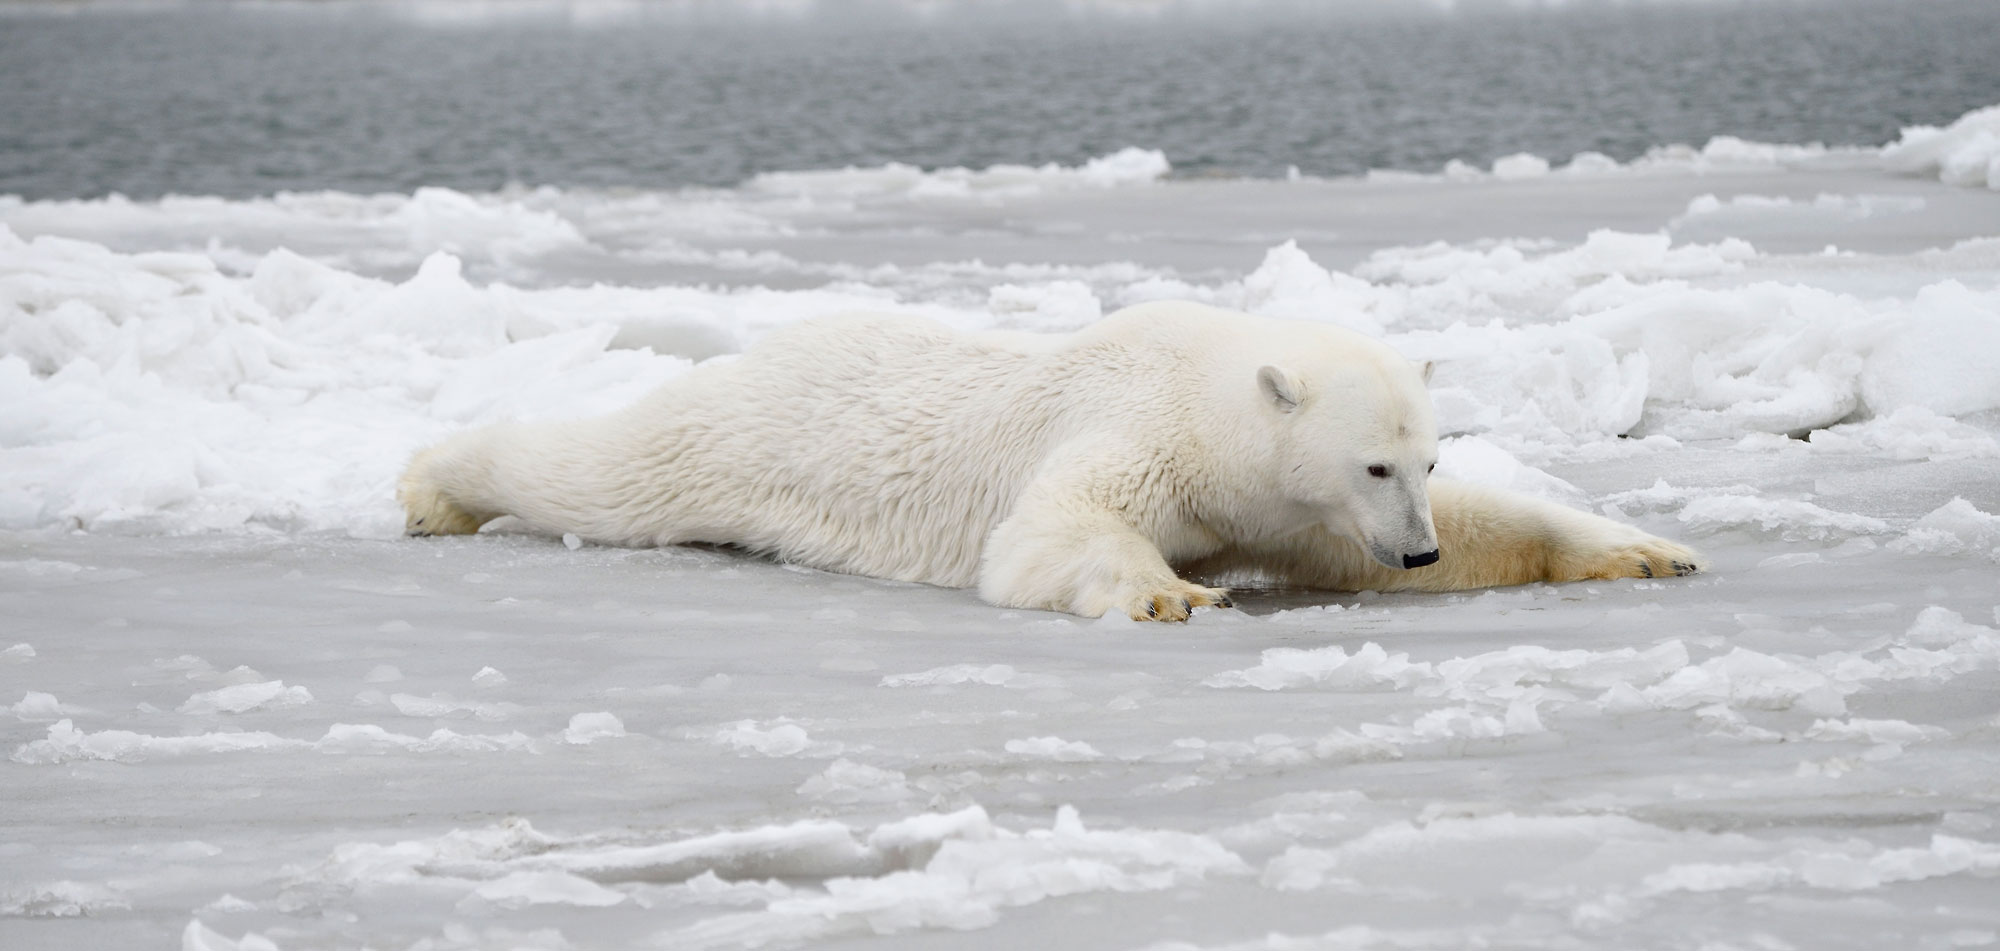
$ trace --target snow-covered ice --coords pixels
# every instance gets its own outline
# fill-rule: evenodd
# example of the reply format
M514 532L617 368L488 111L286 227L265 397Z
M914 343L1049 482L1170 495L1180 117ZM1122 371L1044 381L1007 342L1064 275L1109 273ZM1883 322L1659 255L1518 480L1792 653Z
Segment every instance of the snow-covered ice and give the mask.
M1083 165L770 172L733 189L621 192L559 189L0 202L0 618L1 946L213 949L918 947L1225 948L1519 947L1950 948L2000 939L2000 305L1999 113L1989 108L1875 149L1717 141L1659 148L1636 161L1533 155L1351 179L1180 180L1161 153L1135 147ZM410 451L457 428L506 417L569 418L605 410L792 321L847 308L894 308L969 328L1068 330L1124 305L1168 296L1345 324L1436 362L1445 472L1604 512L1701 547L1714 570L1689 579L1413 595L1256 590L1174 627L993 609L970 593L819 573L706 549L624 550L508 530L452 539L402 540L391 484Z

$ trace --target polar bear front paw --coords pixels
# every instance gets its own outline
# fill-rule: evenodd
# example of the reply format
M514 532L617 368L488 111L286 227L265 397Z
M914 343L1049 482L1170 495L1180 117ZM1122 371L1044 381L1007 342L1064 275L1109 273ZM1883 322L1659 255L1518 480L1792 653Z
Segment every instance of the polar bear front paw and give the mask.
M1209 588L1177 581L1164 589L1142 592L1126 599L1124 606L1126 612L1134 621L1186 621L1195 607L1214 606L1227 608L1235 606L1225 589Z
M1579 580L1604 580L1630 578L1660 578L1692 575L1701 571L1705 559L1693 550L1665 539L1634 531L1634 537L1622 539L1578 560L1576 571Z

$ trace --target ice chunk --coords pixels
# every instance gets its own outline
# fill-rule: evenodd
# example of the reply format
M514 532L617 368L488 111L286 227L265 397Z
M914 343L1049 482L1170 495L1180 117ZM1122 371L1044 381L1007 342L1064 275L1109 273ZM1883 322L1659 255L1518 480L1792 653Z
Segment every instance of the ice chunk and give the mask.
M1572 484L1526 464L1513 454L1491 441L1477 436L1457 436L1440 441L1437 476L1520 492L1530 495L1575 504L1584 501L1584 493Z
M1239 857L1205 836L1154 829L1101 830L1085 828L1073 807L1061 807L1051 828L1018 833L999 831L988 838L946 838L923 867L879 876L830 879L822 893L802 892L769 904L764 910L714 918L671 934L667 943L679 945L792 943L817 945L847 935L878 935L924 928L968 929L992 924L1004 908L1026 905L1061 896L1097 892L1154 892L1195 885L1214 875L1247 875L1251 870Z
M1849 718L1844 720L1817 720L1803 734L1810 739L1832 741L1862 741L1881 744L1904 744L1929 741L1949 737L1949 732L1941 728L1925 725L1913 724L1902 720Z
M997 828L984 810L974 806L950 814L916 814L862 833L839 822L818 819L645 842L627 833L564 838L542 834L516 818L490 828L456 831L428 840L343 845L301 877L341 888L415 886L430 889L463 889L461 911L545 901L612 902L617 882L686 883L676 888L698 901L752 906L752 910L700 922L666 937L663 944L700 947L727 935L737 944L778 937L810 944L839 935L990 923L1001 909L1078 893L1159 891L1195 885L1214 875L1247 876L1251 870L1240 858L1208 837L1163 829L1087 828L1073 808L1061 807L1051 826L1018 832ZM738 884L779 878L794 884Z
M801 725L786 718L769 721L742 720L727 724L704 737L715 743L731 748L740 755L751 754L772 757L802 755L819 757L837 755L841 749L840 744L815 742Z
M1243 309L1263 316L1330 323L1377 337L1384 332L1383 324L1370 313L1378 296L1367 282L1345 274L1330 271L1316 263L1292 240L1269 250L1260 266L1243 280Z
M711 871L704 872L670 887L666 891L681 900L696 904L707 904L741 906L761 905L790 896L794 892L790 887L779 881L726 881Z
M1646 877L1637 892L1647 896L1683 891L1761 890L1791 885L1838 891L1866 891L1883 885L1968 873L1984 877L2000 870L2000 846L1943 835L1934 835L1927 847L1871 849L1856 839L1837 844L1813 844L1791 849L1765 860L1737 863L1696 863L1677 865Z
M1923 406L1905 405L1883 416L1811 432L1806 446L1813 452L1881 455L1900 460L1936 460L1978 458L2000 458L2000 441L1980 429L1938 414Z
M861 843L846 824L825 820L806 821L697 836L656 844L605 846L548 851L526 864L558 868L599 881L679 881L709 871L728 879L784 878L788 879L880 874L887 868L882 853Z
M185 736L156 736L121 730L84 733L67 718L49 727L48 738L21 745L10 757L12 761L28 765L46 765L81 760L136 762L152 759L254 751L310 750L327 753L358 753L460 751L534 751L533 741L519 733L492 736L460 734L439 728L426 738L391 733L373 725L333 724L321 739L314 741L292 739L265 732L222 732Z
M240 713L258 709L275 709L301 705L313 702L312 694L302 686L288 687L281 681L238 684L216 690L194 694L178 708L179 712L187 714Z
M1954 497L1951 501L1917 520L1905 534L1889 543L1889 549L1905 554L1941 556L1978 555L2000 563L2000 517L1981 511L1963 498Z
M1335 687L1386 685L1401 688L1432 674L1431 665L1411 662L1407 653L1391 654L1375 642L1367 642L1351 655L1337 645L1314 649L1278 648L1264 650L1258 666L1216 674L1203 681L1205 685L1218 688L1249 687L1271 690L1310 685L1325 685Z
M1032 738L1008 740L1003 747L1007 752L1030 759L1045 759L1060 762L1087 762L1105 759L1104 755L1086 742L1064 740L1058 737L1046 736Z
M887 676L880 681L880 687L940 686L963 684L975 684L995 686L1008 685L1020 676L1013 666L1002 664L987 665L967 664L957 664L913 673Z
M1787 541L1837 541L1856 536L1887 534L1891 529L1883 519L1828 509L1810 502L1791 499L1767 499L1744 495L1716 495L1693 499L1682 510L1678 518L1692 534L1707 535L1733 530L1744 530L1777 537Z
M626 902L626 895L574 874L558 870L518 871L482 884L460 905L461 909L493 908L515 910L533 905L553 904L587 907L608 907Z
M1105 186L1151 182L1164 177L1172 170L1170 164L1162 151L1127 147L1114 153L1088 160L1079 171L1080 178L1094 185Z
M1517 153L1496 159L1493 163L1491 173L1494 178L1501 180L1519 180L1545 177L1549 174L1551 166L1547 160L1529 153Z
M535 744L530 738L518 732L495 735L461 734L442 728L435 730L427 737L418 737L390 732L378 726L367 724L334 724L328 728L326 735L310 746L320 752L370 754L394 752L438 752L535 751Z
M428 718L461 717L469 714L483 721L505 720L520 712L521 706L506 702L460 701L442 693L423 698L405 692L390 695L389 700L399 713L409 717Z
M130 902L123 893L107 885L64 880L8 888L0 891L0 917L55 918L71 918L130 908Z
M1891 328L1878 331L1881 340L1868 354L1860 376L1861 393L1869 408L1884 415L1912 405L1949 416L2000 408L2000 369L1991 357L2000 353L2000 306L1991 292L1975 291L1953 280L1924 287Z
M256 904L228 893L223 895L203 906L199 911L222 913L240 913L254 911L258 908Z
M1453 658L1435 664L1435 680L1423 683L1417 692L1463 699L1510 702L1522 695L1518 688L1530 684L1548 684L1595 690L1619 685L1652 684L1686 667L1690 658L1686 647L1680 640L1671 640L1646 649L1620 648L1605 651L1557 650L1537 645L1521 645L1464 658Z
M2000 189L2000 106L1989 106L1966 113L1947 127L1918 126L1904 128L1900 140L1882 148L1882 163L1891 170L1912 174L1935 175L1946 184Z
M900 771L882 769L842 758L836 760L820 773L809 778L797 788L798 794L813 799L838 804L895 802L911 798L918 794L908 785L906 776Z
M947 841L988 841L1000 836L985 809L975 805L950 813L923 813L879 826L867 837L867 844L872 848L881 850L887 855L901 857L903 867L919 866L928 861L931 853Z
M1159 151L1127 147L1115 153L1088 161L1082 167L997 165L980 170L949 168L926 171L899 162L871 168L849 168L831 171L774 172L757 175L745 185L750 191L793 196L807 200L905 200L917 198L949 199L1031 195L1077 189L1144 185L1165 176L1171 169L1167 158Z
M267 732L223 732L189 736L161 737L120 730L109 730L93 733L78 730L68 718L51 725L46 739L30 742L17 749L10 758L15 762L32 765L54 764L76 760L102 760L134 762L157 757L172 757L266 749L294 749L308 746L307 742L287 739Z
M1920 611L1905 634L1905 642L1928 648L1953 648L1961 646L1977 646L1982 639L1992 637L1997 632L1992 628L1968 622L1959 613L1934 604Z
M578 713L573 716L563 734L565 742L577 745L586 745L601 739L627 736L622 720L608 712Z
M1846 713L1844 696L1857 688L1853 683L1831 677L1811 665L1739 647L1696 666L1685 667L1641 692L1645 699L1656 706L1678 709L1693 709L1714 704L1772 710L1796 709L1822 716L1834 716Z
M64 561L29 558L0 561L0 577L11 576L43 582L72 579L86 571L84 566Z
M24 663L36 657L36 649L29 643L18 643L0 651L0 663Z
M209 928L197 919L192 919L181 934L181 951L281 951L280 947L269 939L253 932L245 933L240 939L232 939Z
M16 717L28 722L51 722L81 712L62 704L51 694L29 691L22 699L8 708Z
M470 678L477 685L483 687L497 687L509 683L508 678L501 672L490 666L484 666Z
M1417 896L1452 887L1450 877L1425 879L1412 870L1450 868L1475 869L1499 867L1502 862L1523 878L1544 874L1584 859L1601 850L1650 850L1673 840L1674 833L1621 816L1544 816L1503 813L1489 816L1437 818L1420 826L1409 822L1386 823L1332 849L1292 846L1268 863L1260 876L1264 886L1284 891L1305 891L1331 887L1357 889L1399 888Z
M1009 284L996 285L988 293L987 307L1001 327L1038 332L1063 332L1079 330L1098 320L1103 314L1102 304L1089 286L1077 281L1056 281L1036 286Z

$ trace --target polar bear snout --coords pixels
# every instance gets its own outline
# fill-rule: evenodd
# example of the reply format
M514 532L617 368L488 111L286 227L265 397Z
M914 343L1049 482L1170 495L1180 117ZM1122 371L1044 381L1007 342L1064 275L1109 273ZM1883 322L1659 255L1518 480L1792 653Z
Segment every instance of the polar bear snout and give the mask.
M1375 561L1388 568L1405 570L1419 568L1437 563L1441 556L1440 550L1434 547L1418 553L1409 553L1397 550L1395 546L1367 545L1368 553Z

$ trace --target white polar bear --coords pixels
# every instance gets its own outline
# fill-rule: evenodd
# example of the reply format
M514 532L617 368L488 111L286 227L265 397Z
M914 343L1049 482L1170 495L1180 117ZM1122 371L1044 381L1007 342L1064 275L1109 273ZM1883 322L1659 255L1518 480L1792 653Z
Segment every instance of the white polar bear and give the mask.
M411 535L470 533L503 514L540 528L618 545L728 544L823 569L955 587L975 585L990 603L1098 616L1118 610L1136 619L1184 620L1195 606L1231 605L1225 591L1182 578L1251 575L1286 584L1332 589L1447 590L1531 582L1684 574L1696 570L1692 551L1619 523L1531 498L1428 479L1438 445L1423 372L1378 341L1325 325L1266 319L1186 302L1133 306L1073 335L965 334L924 319L862 314L805 322L774 334L735 360L703 365L614 415L580 422L494 425L458 436L415 456L398 487Z

